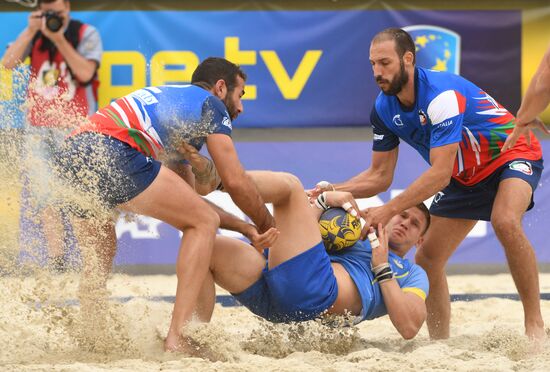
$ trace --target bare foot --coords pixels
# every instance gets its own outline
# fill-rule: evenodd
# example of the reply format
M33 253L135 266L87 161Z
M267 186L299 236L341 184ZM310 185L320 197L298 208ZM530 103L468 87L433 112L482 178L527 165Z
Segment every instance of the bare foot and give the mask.
M198 342L188 336L174 335L169 333L164 343L164 347L165 351L169 352L173 352L182 353L189 356L205 359L212 361L218 361L219 359L215 354L208 346L202 345Z
M537 324L532 326L526 325L525 332L525 333L528 337L530 339L534 341L540 341L544 342L545 341L547 337L545 329L543 324L539 325Z

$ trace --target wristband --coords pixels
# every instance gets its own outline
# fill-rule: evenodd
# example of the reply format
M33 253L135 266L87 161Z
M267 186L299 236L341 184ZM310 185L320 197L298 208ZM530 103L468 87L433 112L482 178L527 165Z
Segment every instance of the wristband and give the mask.
M378 277L377 276L377 280L379 284L384 282L387 281L392 280L394 278L393 273L392 271L391 273Z
M330 208L326 203L326 192L324 192L320 194L315 201L315 203L316 207L324 211L328 210Z
M380 272L385 268L390 267L389 263L387 262L386 262L374 267L371 266L371 271L376 275ZM372 262L371 263L372 265Z

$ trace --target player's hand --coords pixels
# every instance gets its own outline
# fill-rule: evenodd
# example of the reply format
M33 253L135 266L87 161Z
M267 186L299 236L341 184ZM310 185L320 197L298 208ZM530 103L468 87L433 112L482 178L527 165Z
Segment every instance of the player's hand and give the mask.
M319 181L313 189L306 190L306 194L308 197L311 203L315 202L314 201L322 192L327 191L335 191L335 188L330 182L326 181Z
M388 243L387 233L382 224L378 224L376 231L373 227L369 227L369 234L371 237L374 233L378 240L378 244L376 241L371 241L372 253L371 266L375 267L381 264L387 263L388 261L389 248Z
M28 18L28 30L33 34L40 30L42 25L42 12L40 11L34 11L32 12L31 12Z
M269 248L275 243L280 233L278 229L272 227L263 233L259 233L254 225L248 225L250 226L243 234L250 242L258 252L262 253L264 249Z
M364 240L366 239L370 227L376 227L380 224L384 226L389 222L389 220L396 214L387 204L379 207L375 207L364 209L366 210L361 211L361 215L366 222L361 233L361 239Z
M539 118L536 118L530 122L526 123L516 122L513 131L507 138L501 150L503 152L504 152L512 148L516 143L519 138L523 135L525 136L528 146L532 145L531 144L530 133L532 129L540 129L543 133L550 134L550 131L545 125Z
M324 194L326 199L325 201L328 206L333 207L341 207L353 216L358 218L360 215L360 210L355 200L350 192L338 191L328 191Z

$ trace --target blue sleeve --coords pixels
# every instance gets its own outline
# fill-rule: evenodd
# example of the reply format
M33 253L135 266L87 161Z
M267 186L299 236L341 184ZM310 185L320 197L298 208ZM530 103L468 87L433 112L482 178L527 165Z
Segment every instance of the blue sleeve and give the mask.
M425 300L429 293L429 283L427 275L425 271L418 265L412 263L409 274L406 278L406 280L402 283L401 287L404 292L408 292L416 294Z
M208 126L208 134L225 134L231 137L232 129L232 122L226 107L220 99L214 96L209 96L205 101L203 105L202 116L203 120Z
M399 145L399 138L392 132L388 128L383 122L380 118L374 105L371 112L370 120L373 127L373 151L389 151L395 148Z

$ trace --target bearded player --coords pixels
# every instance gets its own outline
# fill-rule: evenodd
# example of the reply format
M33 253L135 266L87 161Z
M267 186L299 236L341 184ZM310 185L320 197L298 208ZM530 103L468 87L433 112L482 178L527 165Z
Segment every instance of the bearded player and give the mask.
M362 213L368 225L385 224L393 216L435 195L430 210L432 222L421 248L416 252L416 260L427 272L431 286L431 293L427 301L428 312L427 325L432 339L443 339L450 337L450 300L445 270L447 261L479 220L490 221L497 237L504 249L510 270L524 308L525 333L531 338L542 341L545 337L544 324L541 312L539 280L535 252L522 226L522 218L534 205L534 192L539 183L543 168L541 145L532 133L528 134L531 146L523 135L506 151L502 151L503 146L514 127L515 117L482 89L464 78L454 74L429 70L415 65L415 45L410 35L402 29L390 28L377 33L370 44L370 60L374 77L381 90L371 113L374 136L372 161L368 169L346 181L328 187L350 192L357 198L370 197L386 190L392 184L397 162L400 141L408 142L431 166L400 194L385 205L367 209ZM323 189L318 187L309 194L313 197Z

